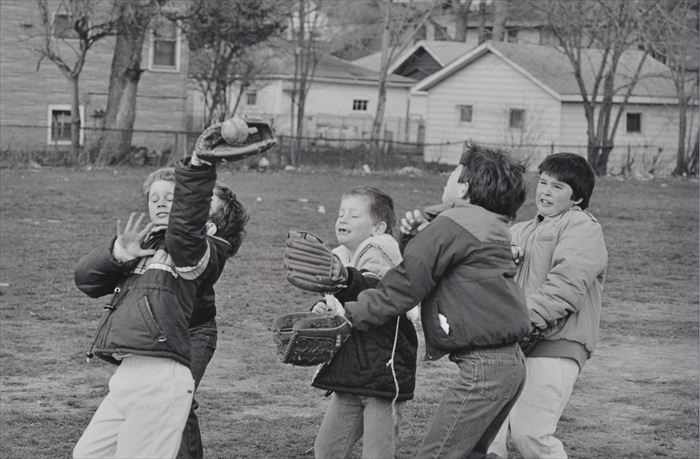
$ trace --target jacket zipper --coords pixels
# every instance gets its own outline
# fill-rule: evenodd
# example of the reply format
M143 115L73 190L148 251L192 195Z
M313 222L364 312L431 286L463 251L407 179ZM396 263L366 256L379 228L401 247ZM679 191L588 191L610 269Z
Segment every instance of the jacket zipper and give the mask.
M111 302L106 305L104 309L108 310L96 332L95 336L89 349L86 353L86 362L89 363L94 356L94 352L93 352L97 342L101 335L101 333L108 321L109 317L113 312L115 310L115 306L113 305L114 297L113 297ZM121 291L120 287L115 287L114 292L115 296L118 295Z
M151 308L151 306L147 296L144 296L144 300L148 314L158 330L159 334L157 341L161 343L167 341L167 339L155 318L155 316Z

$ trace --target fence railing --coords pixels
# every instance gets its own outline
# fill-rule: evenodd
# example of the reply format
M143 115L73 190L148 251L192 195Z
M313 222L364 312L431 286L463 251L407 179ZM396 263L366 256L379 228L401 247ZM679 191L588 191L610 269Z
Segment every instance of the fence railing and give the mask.
M347 168L359 168L366 164L375 169L393 169L406 166L425 167L427 163L456 163L464 147L464 141L428 143L409 142L384 138L375 142L366 138L334 137L321 134L316 136L299 138L286 135L278 135L278 145L265 154L273 167L283 167L291 163L298 165L320 165ZM47 126L12 124L1 124L0 129L0 160L4 163L25 163L32 160L46 165L64 165L85 164L94 161L96 152L91 151L103 130L93 128L81 128L81 146L78 159L71 157L71 145L68 139L56 142L50 138L50 130ZM189 154L200 132L133 129L132 133L131 152L122 162L134 165L164 165ZM614 147L607 167L610 173L644 173L667 174L674 168L675 152L650 144L625 144ZM532 170L548 154L560 151L567 151L587 156L587 145L546 143L536 144L518 144L478 142L483 145L510 151L513 157L523 162Z

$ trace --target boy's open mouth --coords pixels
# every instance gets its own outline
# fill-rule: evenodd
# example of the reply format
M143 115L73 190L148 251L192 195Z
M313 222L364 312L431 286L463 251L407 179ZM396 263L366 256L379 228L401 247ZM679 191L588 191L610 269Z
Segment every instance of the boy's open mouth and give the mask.
M340 234L348 234L350 231L348 229L344 228L338 228L337 231Z

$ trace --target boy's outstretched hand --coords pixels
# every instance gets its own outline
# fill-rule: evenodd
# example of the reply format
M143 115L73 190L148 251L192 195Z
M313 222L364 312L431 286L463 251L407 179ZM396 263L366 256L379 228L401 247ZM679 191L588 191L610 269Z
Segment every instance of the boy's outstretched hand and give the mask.
M116 231L117 237L114 244L113 253L116 260L123 263L138 258L153 255L156 251L153 249L145 249L140 246L142 242L154 226L152 222L147 223L140 231L139 229L145 216L142 212L136 219L136 213L131 213L125 226L121 230L121 222L118 218L116 225Z
M420 210L416 209L416 210L406 212L405 216L401 219L400 224L400 230L403 234L410 235L415 235L426 226L429 222L427 218L423 214Z

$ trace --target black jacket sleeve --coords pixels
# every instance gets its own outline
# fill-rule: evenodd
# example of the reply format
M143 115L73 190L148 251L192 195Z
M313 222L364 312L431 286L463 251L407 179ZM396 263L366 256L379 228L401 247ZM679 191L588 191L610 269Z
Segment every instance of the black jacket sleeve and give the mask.
M115 239L109 244L105 244L95 249L85 256L80 259L75 269L74 278L77 287L83 292L91 297L96 298L113 292L115 288L122 280L134 267L138 259L124 263L117 261L112 254L112 249Z
M372 276L365 276L358 270L349 266L347 269L349 277L348 282L348 286L339 292L335 293L335 297L342 303L349 301L356 301L360 292L366 289L373 288L378 284L379 278Z

